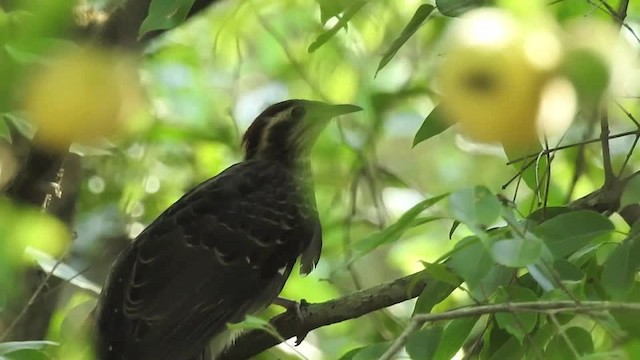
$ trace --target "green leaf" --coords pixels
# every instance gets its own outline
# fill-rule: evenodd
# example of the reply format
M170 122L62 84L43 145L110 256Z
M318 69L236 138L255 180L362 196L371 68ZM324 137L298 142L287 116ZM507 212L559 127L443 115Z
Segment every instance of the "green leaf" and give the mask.
M495 318L498 326L514 336L522 343L524 337L534 329L537 321L537 314L533 313L518 312L510 313L496 313ZM505 303L509 302L514 303L520 302L537 301L538 298L534 292L529 289L513 285L498 292L495 303Z
M558 334L551 339L544 352L544 359L555 360L575 359L577 355L573 352L572 348L580 355L584 355L593 353L594 349L593 341L589 332L580 327L571 327L563 330L565 335Z
M418 298L414 308L413 314L429 313L435 305L441 302L449 296L457 286L436 280L429 279L425 288Z
M344 13L340 19L332 28L325 32L319 35L314 42L310 45L308 49L308 53L312 53L322 46L329 40L341 29L346 27L349 20L361 10L369 1L358 1L353 3Z
M640 175L636 175L628 181L625 185L623 193L621 196L621 201L620 208L622 209L628 205L640 203Z
M452 194L449 199L451 211L454 217L467 225L485 227L495 222L500 215L502 206L497 197L490 192L486 187L482 186L475 186L477 187L460 190Z
M473 298L479 301L484 301L494 294L496 290L497 290L501 287L507 286L513 279L516 273L514 269L509 268L499 265L494 265L489 271L481 280L480 283L474 286L469 286L470 292Z
M360 349L349 359L354 360L365 360L376 359L382 356L386 352L389 347L391 343L389 342L384 342L382 343L378 343L367 346Z
M636 339L640 339L640 321L638 321L638 312L633 310L613 310L609 313L611 313L621 329L625 331L629 337ZM636 285L633 288L626 297L626 302L632 302L636 303L640 302L640 286Z
M560 72L566 76L573 84L581 103L586 104L590 104L600 99L609 85L611 77L610 71L605 59L601 55L590 49L580 48L575 50L569 51L565 54L563 62L560 68Z
M562 281L582 281L585 277L584 272L577 266L573 263L564 259L559 259L553 262L553 268L555 271L557 277Z
M494 265L492 258L478 238L472 237L464 239L456 244L456 249L459 249L452 254L447 264L455 273L461 277L472 287L479 285L480 281L485 277Z
M244 320L238 323L230 323L226 325L230 330L239 331L256 330L260 330L264 331L268 333L272 336L282 341L286 340L281 337L281 336L272 324L268 320L255 316L247 315Z
M479 318L477 315L473 317L469 317L452 320L445 328L433 358L435 360L448 360L453 359L455 354L461 349Z
M446 283L453 285L457 287L462 282L461 278L454 273L446 266L442 264L435 263L421 262L425 268L423 272L431 279L437 280Z
M149 6L148 14L141 25L139 31L139 37L142 37L150 31L159 30L171 29L184 22L195 0L152 0Z
M511 165L515 170L521 173L522 178L527 186L541 199L546 195L544 193L546 188L545 183L548 172L548 161L546 156L542 156L538 157L533 157L524 159L521 161L516 162ZM540 153L543 149L540 143L536 143L525 147L518 145L511 145L503 144L503 148L508 159L512 161L530 154Z
M640 268L640 234L628 238L616 247L603 264L601 283L607 293L612 299L617 300L625 299L634 286L636 274Z
M532 341L526 348L527 354L525 354L525 359L532 359L539 358L542 351L545 347L549 341L556 333L557 328L554 323L547 322L545 325L539 326L532 337Z
M377 68L375 76L377 76L378 72L387 65L390 60L394 57L397 52L404 44L422 25L435 8L433 5L427 4L421 4L418 8L409 22L405 26L401 33L393 42L383 55L383 56Z
M350 2L343 1L327 0L318 0L317 2L319 3L321 16L321 22L324 26L329 19L342 13L346 9Z
M525 239L521 238L499 240L492 244L491 254L496 262L505 266L519 268L535 263L541 258L543 246L543 242L538 238L534 236L527 236Z
M412 360L428 360L432 359L442 338L443 332L442 326L435 325L418 331L411 335L408 339L406 345L406 350Z
M64 263L57 260L46 253L32 247L27 247L25 250L25 254L34 259L45 273L51 273L53 270L53 275L78 287L84 289L91 291L96 294L100 294L101 290L100 286L94 283L82 275L81 272Z
M488 0L436 0L436 5L441 14L447 16L452 17L456 17L470 10L484 5L488 3Z
M550 277L545 267L538 264L533 264L527 267L529 274L542 289L546 291L554 290L555 286Z
M58 343L50 341L17 341L13 342L8 342L0 343L0 355L5 355L14 352L24 350L41 350L48 346L57 346Z
M559 215L565 214L574 211L570 208L566 207L547 207L536 210L527 216L527 220L534 222L536 225L542 223L551 219Z
M524 347L520 344L516 338L506 331L496 327L496 328L491 329L490 333L485 336L485 345L482 350L480 358L483 359L497 360L514 359L521 359L524 354Z
M615 228L608 218L594 211L580 210L557 216L535 228L534 232L541 237L554 257L559 258L569 255L589 244L592 240L599 236L611 233Z
M450 194L443 194L420 202L403 214L396 223L392 224L382 231L374 234L359 241L354 244L354 249L355 255L352 261L366 254L380 246L387 243L398 240L407 230L414 226L421 225L428 222L441 219L440 217L429 217L420 219L416 219L422 212L429 208L448 196Z
M448 238L451 239L452 239L454 233L461 223L457 220L454 220L451 227L449 231Z
M447 130L453 123L446 120L446 118L441 106L437 104L432 111L427 116L419 129L416 134L413 141L413 147L420 143Z

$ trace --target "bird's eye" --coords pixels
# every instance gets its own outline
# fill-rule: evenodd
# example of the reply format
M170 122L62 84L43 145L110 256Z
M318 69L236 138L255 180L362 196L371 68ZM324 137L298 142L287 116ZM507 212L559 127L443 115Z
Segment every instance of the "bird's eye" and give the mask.
M292 117L299 119L303 117L305 117L304 116L306 112L303 106L296 106L292 108L291 113Z

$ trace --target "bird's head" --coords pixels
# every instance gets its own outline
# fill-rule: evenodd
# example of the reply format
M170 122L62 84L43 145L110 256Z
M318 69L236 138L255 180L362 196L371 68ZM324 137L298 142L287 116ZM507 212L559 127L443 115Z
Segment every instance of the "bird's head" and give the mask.
M246 160L257 159L275 160L294 165L299 160L303 160L308 154L319 134L333 117L362 110L360 107L348 104L334 105L316 101L302 100L288 100L270 106L261 113L253 122L244 135L243 142Z

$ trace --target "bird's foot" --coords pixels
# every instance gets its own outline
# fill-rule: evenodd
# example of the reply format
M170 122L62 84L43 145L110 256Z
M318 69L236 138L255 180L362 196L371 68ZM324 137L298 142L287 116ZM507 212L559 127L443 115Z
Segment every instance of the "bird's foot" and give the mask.
M293 300L281 298L276 298L273 303L276 305L283 307L289 312L293 312L298 320L300 330L298 334L296 334L296 346L300 345L307 335L308 331L304 329L303 325L305 320L308 315L308 311L309 303L304 299L302 299L298 302Z

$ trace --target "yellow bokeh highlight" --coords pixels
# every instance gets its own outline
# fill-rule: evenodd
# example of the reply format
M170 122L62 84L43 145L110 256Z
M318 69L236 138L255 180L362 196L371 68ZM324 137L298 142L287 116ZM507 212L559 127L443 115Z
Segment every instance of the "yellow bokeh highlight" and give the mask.
M440 67L437 79L443 95L443 108L449 121L458 123L462 133L474 140L481 142L500 142L510 147L526 147L538 140L537 122L543 87L551 72L561 61L561 44L552 25L543 19L536 22L523 23L505 10L486 8L471 11L454 25L446 39L447 47L446 54Z
M71 142L94 143L101 138L115 135L125 127L125 122L135 108L140 104L141 94L136 67L128 57L121 53L91 48L77 48L59 55L34 75L27 89L25 108L29 117L39 128L41 143L54 148L66 148Z
M71 235L69 230L64 223L53 217L47 214L35 211L26 211L15 219L14 241L20 244L22 248L31 247L46 253L53 257L58 257L63 255L71 240ZM33 260L30 256L24 255L31 261Z
M0 292L7 291L20 284L14 283L13 273L27 264L31 265L35 264L35 259L25 253L27 247L35 248L48 254L53 257L61 257L70 243L71 235L68 229L62 222L51 216L34 209L19 207L7 201L0 201Z
M337 64L337 65L325 80L325 90L330 102L340 103L345 101L345 99L354 99L357 91L358 81L358 74L353 67L343 64Z

